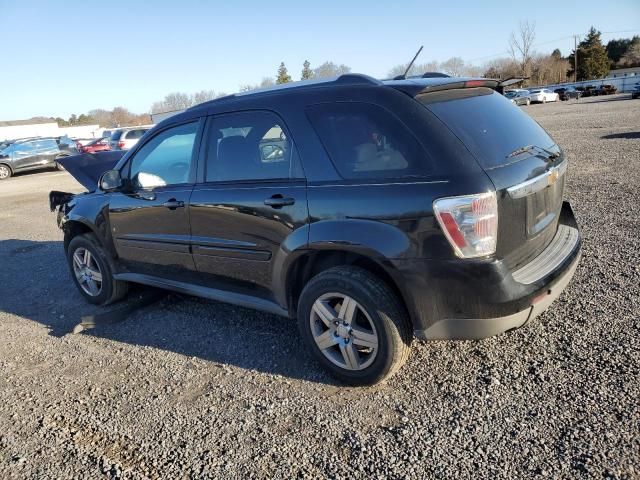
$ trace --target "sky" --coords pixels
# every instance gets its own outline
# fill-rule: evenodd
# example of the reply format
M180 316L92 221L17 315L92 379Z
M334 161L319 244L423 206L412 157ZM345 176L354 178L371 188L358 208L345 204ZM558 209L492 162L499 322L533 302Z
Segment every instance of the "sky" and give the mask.
M0 120L26 119L35 116L67 117L96 108L124 107L136 113L149 112L152 103L175 91L190 93L202 90L230 93L238 91L240 85L259 83L264 76L275 76L278 65L284 61L294 79L298 79L304 60L310 60L312 68L328 60L350 66L353 72L384 78L392 66L409 62L421 44L425 48L416 62L443 61L455 55L477 65L506 54L510 34L524 19L536 24L536 50L547 53L558 47L565 56L573 47L572 33L584 35L592 24L603 33L603 41L640 34L640 0L582 0L576 3L540 0L519 5L510 2L489 0L458 0L453 2L349 0L295 1L199 1L195 0L97 1L0 0Z

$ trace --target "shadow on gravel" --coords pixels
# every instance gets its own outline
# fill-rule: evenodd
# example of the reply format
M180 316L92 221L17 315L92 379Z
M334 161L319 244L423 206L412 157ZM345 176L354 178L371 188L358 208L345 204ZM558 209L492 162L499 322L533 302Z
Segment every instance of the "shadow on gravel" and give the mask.
M605 135L600 138L604 139L640 139L640 132L622 132L624 133L620 133Z
M60 337L83 331L87 335L129 344L151 347L220 364L234 365L240 368L332 385L338 384L317 366L305 352L294 320L288 319L222 303L141 287L134 287L127 300L108 307L97 307L86 303L77 290L70 276L64 254L62 241L49 241L45 242L12 239L0 241L0 266L2 273L0 284L0 316L4 311L45 325L51 336Z

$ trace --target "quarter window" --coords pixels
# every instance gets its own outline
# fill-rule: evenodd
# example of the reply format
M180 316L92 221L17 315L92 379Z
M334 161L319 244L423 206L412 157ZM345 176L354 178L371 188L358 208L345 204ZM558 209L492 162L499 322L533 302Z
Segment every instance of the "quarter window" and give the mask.
M193 159L193 151L198 125L197 121L167 129L152 138L140 148L133 158L131 164L130 178L138 188L150 188L168 185L181 184L190 182Z
M274 113L262 111L227 114L213 117L207 131L206 182L221 182L284 179L302 177L298 167L299 163L293 144L283 129L281 120Z
M414 137L400 121L384 108L372 104L352 102L339 102L314 105L307 108L307 114L312 124L340 175L346 179L373 178L397 178L409 176L423 176L429 173L427 154Z

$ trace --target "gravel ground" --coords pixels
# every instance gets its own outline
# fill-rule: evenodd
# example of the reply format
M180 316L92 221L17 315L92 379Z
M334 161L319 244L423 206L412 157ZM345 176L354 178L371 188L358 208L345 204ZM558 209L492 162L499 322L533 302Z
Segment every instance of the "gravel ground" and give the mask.
M415 343L410 359L401 372L384 385L363 389L346 388L335 383L304 353L294 322L241 308L171 294L131 315L125 322L99 327L77 335L68 334L84 315L97 312L82 301L71 282L62 253L62 237L47 206L48 189L80 189L66 173L39 173L20 176L0 184L0 327L0 478L262 478L266 477L393 478L640 478L640 251L638 205L640 201L640 102L616 96L526 107L526 111L550 131L571 158L567 193L584 231L583 258L572 284L551 309L525 328L483 341Z

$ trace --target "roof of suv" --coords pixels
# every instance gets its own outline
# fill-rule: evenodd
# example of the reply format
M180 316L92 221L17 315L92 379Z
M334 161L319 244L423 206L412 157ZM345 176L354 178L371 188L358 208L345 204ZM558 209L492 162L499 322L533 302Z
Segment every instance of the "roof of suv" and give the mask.
M321 79L292 82L271 87L233 94L196 105L187 110L199 109L211 105L215 105L235 99L250 97L261 97L266 95L283 94L291 92L306 91L310 89L327 88L333 88L341 86L365 86L392 87L414 96L422 92L439 90L451 88L462 88L466 86L482 86L495 88L500 84L498 80L482 78L454 77L410 77L399 80L379 80L363 74L344 74L339 76Z

